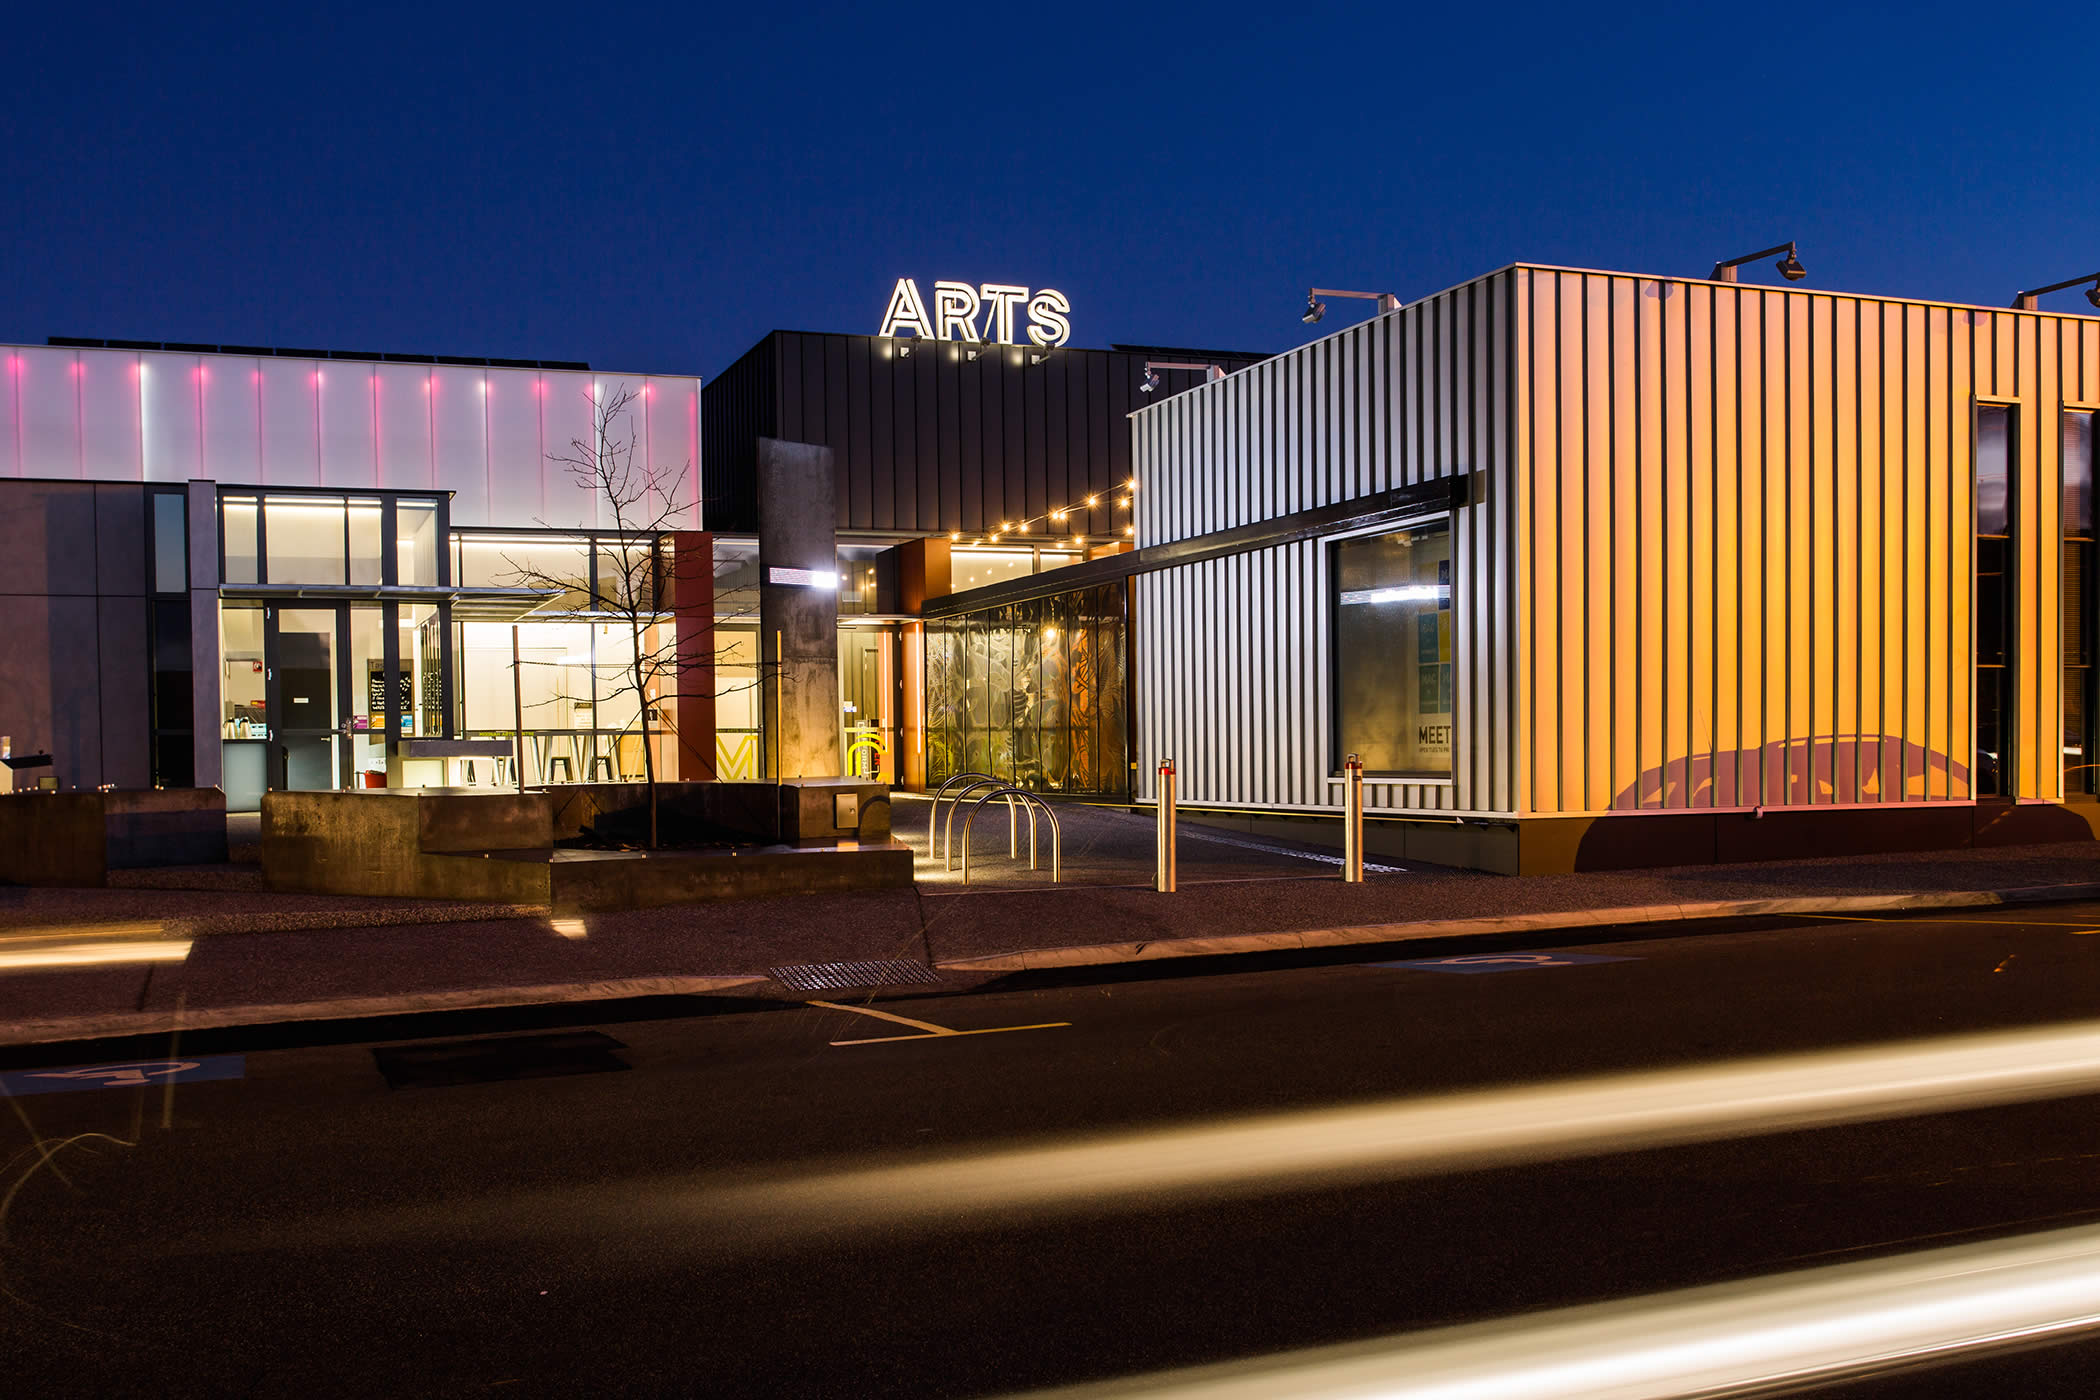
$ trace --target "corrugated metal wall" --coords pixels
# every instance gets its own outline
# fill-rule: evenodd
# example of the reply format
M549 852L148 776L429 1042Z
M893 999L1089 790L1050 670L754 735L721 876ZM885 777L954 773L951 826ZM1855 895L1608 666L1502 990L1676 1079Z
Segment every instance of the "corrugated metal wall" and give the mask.
M1532 267L1518 270L1521 509L1517 586L1523 654L1521 805L1534 813L1965 800L1972 792L1973 405L1979 399L2017 402L2014 483L2018 630L2013 791L2023 797L2061 797L2059 462L2062 403L2100 399L2100 320Z
M1455 776L1451 782L1372 784L1366 802L1375 808L1509 814L1517 807L1514 685L1519 657L1511 627L1516 504L1499 464L1509 462L1518 403L1511 382L1514 273L1505 271L1416 303L1146 410L1134 418L1139 545L1168 543L1438 477L1468 476L1471 501L1455 515ZM1337 809L1340 790L1331 784L1327 545L1302 540L1138 576L1134 676L1141 796L1151 798L1160 757L1176 759L1182 802L1289 809Z

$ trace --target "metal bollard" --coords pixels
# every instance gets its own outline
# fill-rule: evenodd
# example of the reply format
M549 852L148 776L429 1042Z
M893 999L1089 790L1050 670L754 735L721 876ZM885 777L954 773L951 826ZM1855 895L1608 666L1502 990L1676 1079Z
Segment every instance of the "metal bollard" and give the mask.
M1345 882L1360 883L1364 881L1364 849L1363 764L1358 754L1347 755L1344 766L1345 785L1344 836L1342 877Z
M1166 759L1158 765L1157 840L1156 891L1170 893L1176 891L1176 777L1172 759Z

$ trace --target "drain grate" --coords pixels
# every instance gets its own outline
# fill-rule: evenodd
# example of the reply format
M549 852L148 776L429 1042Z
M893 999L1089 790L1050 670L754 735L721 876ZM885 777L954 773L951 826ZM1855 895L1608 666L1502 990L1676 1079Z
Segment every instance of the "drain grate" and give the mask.
M373 1049L376 1065L392 1089L451 1086L626 1070L631 1067L614 1052L624 1049L624 1044L600 1032L589 1031L485 1038Z
M914 959L835 962L770 968L771 977L797 991L836 991L910 984L938 984L939 979L933 971Z

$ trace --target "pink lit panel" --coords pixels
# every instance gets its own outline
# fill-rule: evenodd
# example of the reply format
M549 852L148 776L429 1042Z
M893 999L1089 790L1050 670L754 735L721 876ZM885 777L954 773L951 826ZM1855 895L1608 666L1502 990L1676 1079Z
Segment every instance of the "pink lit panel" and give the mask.
M138 355L141 443L145 480L157 482L184 482L201 474L201 436L199 364L198 356L152 352Z
M488 509L490 474L487 421L491 406L484 391L485 371L473 368L440 366L433 373L430 412L434 450L435 486L454 492L450 512L454 525L516 524L520 521L492 522Z
M267 359L257 362L261 374L259 411L262 485L314 486L320 482L318 417L314 377L318 369L312 362L286 359Z
M378 484L388 489L427 489L432 483L431 416L434 404L429 390L430 366L388 364L374 367L375 384L374 407L377 431Z
M261 373L254 360L225 358L209 361L201 396L203 405L204 475L216 481L237 484L253 484L259 480L260 447L259 396Z

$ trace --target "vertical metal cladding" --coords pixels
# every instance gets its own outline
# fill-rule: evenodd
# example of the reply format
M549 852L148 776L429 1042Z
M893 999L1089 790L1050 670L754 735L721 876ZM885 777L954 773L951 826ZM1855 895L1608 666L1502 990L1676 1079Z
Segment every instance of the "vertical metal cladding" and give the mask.
M1456 766L1452 780L1371 784L1365 798L1369 809L1512 815L1519 801L1513 684L1519 659L1510 620L1517 499L1510 487L1518 404L1512 380L1516 274L1513 269L1452 289L1146 409L1133 417L1138 543L1165 544L1440 477L1469 477L1469 504L1453 513ZM1332 743L1327 541L1300 540L1140 575L1134 582L1139 795L1149 800L1158 760L1174 757L1186 804L1292 810L1340 810Z
M1962 801L1973 796L1973 420L1979 401L2014 404L2015 677L2011 793L2044 800L2062 797L2060 438L2063 405L2100 400L2100 321L2083 318L1545 268L1516 269L1520 518L1515 578L1522 811L1539 814Z
M710 522L717 529L749 529L756 523L756 500L751 487L756 438L770 436L834 449L839 529L982 533L1096 496L1097 507L1059 523L1102 539L1120 534L1128 518L1114 503L1132 468L1125 416L1148 401L1138 387L1148 358L1200 352L1062 349L1044 356L1018 346L775 331L707 387L705 474ZM1202 382L1204 371L1159 370L1162 397ZM1252 357L1204 355L1229 370L1252 362Z

